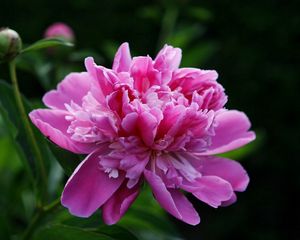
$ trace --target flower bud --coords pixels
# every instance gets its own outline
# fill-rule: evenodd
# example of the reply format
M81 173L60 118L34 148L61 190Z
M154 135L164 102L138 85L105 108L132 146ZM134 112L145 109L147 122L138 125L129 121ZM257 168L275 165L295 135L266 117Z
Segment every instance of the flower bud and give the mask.
M53 24L47 28L44 35L46 39L47 38L60 37L65 39L71 42L74 42L75 38L73 30L67 25L65 23L61 23L59 22Z
M22 48L22 42L20 37L18 33L15 31L11 29L7 28L0 28L0 62L12 60L14 58L19 54Z

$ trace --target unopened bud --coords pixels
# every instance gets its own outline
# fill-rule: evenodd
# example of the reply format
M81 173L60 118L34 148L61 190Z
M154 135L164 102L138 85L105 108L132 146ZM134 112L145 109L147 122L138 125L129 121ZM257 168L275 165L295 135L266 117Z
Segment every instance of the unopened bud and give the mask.
M54 37L63 38L71 42L74 42L75 38L73 30L67 25L64 23L59 22L53 24L47 28L44 35L45 35L45 38L52 38Z
M11 29L7 28L0 28L0 62L8 61L13 59L14 58L21 52L22 46L22 42L20 37L18 33L15 31Z

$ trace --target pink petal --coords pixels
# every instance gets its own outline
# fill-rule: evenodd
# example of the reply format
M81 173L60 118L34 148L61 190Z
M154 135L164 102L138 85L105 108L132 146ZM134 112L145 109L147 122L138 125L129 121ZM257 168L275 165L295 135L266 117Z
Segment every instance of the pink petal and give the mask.
M173 47L166 44L160 51L154 61L154 67L159 70L161 71L166 70L174 71L174 70L178 69L179 66L181 61L182 53L180 48L173 48Z
M201 91L206 88L216 83L216 79L218 78L218 73L214 70L204 70L193 68L181 68L177 70L174 73L172 80L170 84L171 89L176 89L177 87L181 87L181 91L186 94L190 95L195 91Z
M161 79L159 71L153 68L153 63L152 59L148 56L149 57L134 57L131 64L130 71L131 76L134 80L134 88L141 93L147 91L151 86L156 85L161 85Z
M53 142L61 147L74 153L87 154L91 153L97 146L94 144L88 144L76 142L71 139L69 134L67 134L67 130L69 126L69 122L65 120L65 117L68 112L60 110L40 109L32 111L29 115L30 119L39 130L48 138Z
M131 57L129 48L129 44L126 42L119 47L119 48L115 56L112 69L117 72L128 72L130 67L131 61Z
M144 175L151 187L154 195L156 199L163 208L171 214L177 218L189 224L193 225L197 225L200 221L199 215L195 210L192 205L184 195L177 190L173 189L167 189L161 178L157 175L151 171L144 170Z
M247 173L241 165L241 164L236 161L235 161L229 159L217 157L209 157L199 160L199 162L201 166L199 170L203 175L212 176L217 176L229 182L231 185L234 191L245 191L248 185L249 181L249 177Z
M157 131L158 123L157 119L151 114L147 112L142 112L140 116L139 117L139 127L141 136L144 142L147 146L151 146L153 144L155 136Z
M124 179L124 175L121 175L117 178L110 178L108 174L101 170L99 164L99 150L87 156L85 160L78 166L72 175L69 179L64 189L61 199L62 205L69 209L70 213L76 216L83 217L88 217L91 215L100 207L115 193L122 183Z
M186 183L181 186L182 188L183 189L190 192L196 197L200 200L210 205L211 206L216 208L222 204L222 202L229 200L232 196L233 192L233 190L230 184L230 183L219 177L215 176L202 176L195 181L197 182L191 183Z
M85 66L88 72L93 78L95 81L96 79L98 94L100 94L99 98L97 99L101 101L99 102L103 102L106 96L110 94L113 90L113 87L115 83L119 81L117 75L114 71L101 66L99 66L95 63L93 57L89 57L85 59Z
M123 184L118 190L118 191L114 193L112 197L103 205L102 209L102 213L103 219L106 224L110 225L114 224L120 220L120 219L125 213L134 201L138 195L140 186L137 184L132 188L131 189L127 188L126 184Z
M233 193L231 198L229 200L222 202L221 206L224 207L226 207L231 205L237 201L237 197L235 193Z
M127 114L123 119L121 125L124 130L128 133L132 133L131 134L136 132L136 126L138 118L138 114L135 112L134 112Z
M200 155L210 155L223 153L240 147L254 140L255 138L255 133L251 131L248 131L251 125L250 121L244 113L234 110L225 110L227 111L222 111L217 114L215 119L218 125L215 129L215 135L212 139L212 144L207 151L199 154Z
M85 72L80 73L72 73L66 76L64 80L57 85L57 90L50 91L44 95L43 100L44 104L49 107L64 110L66 109L64 104L67 103L68 105L72 101L79 105L81 105L83 97L90 91L93 81L91 75Z

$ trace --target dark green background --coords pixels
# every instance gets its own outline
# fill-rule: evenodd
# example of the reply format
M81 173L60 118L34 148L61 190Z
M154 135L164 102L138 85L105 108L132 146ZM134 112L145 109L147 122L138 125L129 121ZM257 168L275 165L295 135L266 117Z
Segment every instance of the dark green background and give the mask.
M296 196L300 190L300 167L298 154L300 134L299 105L300 29L299 2L274 0L264 1L240 1L236 0L214 1L153 1L105 0L99 1L77 0L50 0L46 1L36 0L26 1L22 0L6 1L1 0L0 9L0 25L10 27L19 32L25 43L31 43L42 37L44 29L53 22L60 21L68 23L74 30L77 40L76 49L91 49L104 58L101 64L110 67L112 54L117 45L125 41L129 41L133 54L138 55L149 54L153 56L165 40L183 48L183 65L210 69L216 69L219 73L219 80L224 86L229 97L228 108L235 108L246 112L253 123L253 128L263 135L263 142L257 150L242 160L243 166L248 170L251 180L248 190L240 195L237 204L227 208L213 209L192 198L191 199L199 211L202 221L200 225L192 227L172 219L187 239L251 239L256 240L299 239L299 200ZM29 98L39 98L45 93L31 74L19 72L21 90ZM7 76L7 68L0 66L1 77Z

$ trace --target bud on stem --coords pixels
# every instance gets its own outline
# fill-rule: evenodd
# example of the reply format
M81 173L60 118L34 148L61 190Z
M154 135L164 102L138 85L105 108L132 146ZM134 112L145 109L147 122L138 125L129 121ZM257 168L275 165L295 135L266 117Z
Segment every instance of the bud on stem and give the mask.
M22 42L20 37L18 33L15 31L11 29L7 28L0 28L0 62L2 62L9 61L13 59L21 52L22 46Z

